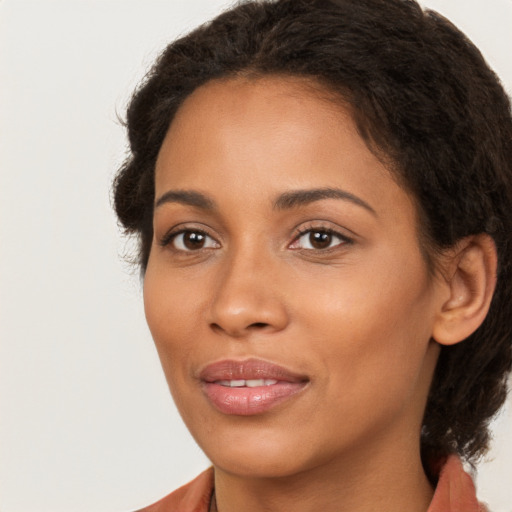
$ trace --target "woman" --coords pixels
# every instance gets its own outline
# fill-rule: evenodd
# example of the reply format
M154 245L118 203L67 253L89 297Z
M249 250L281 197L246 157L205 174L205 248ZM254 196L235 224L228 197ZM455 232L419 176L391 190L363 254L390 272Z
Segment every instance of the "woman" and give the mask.
M187 426L214 466L189 484L144 511L354 510L481 511L470 477L463 470L460 459L473 462L488 448L488 422L504 401L511 362L511 337L512 129L509 100L477 50L453 25L434 13L424 13L415 2L399 0L282 0L243 3L169 46L133 98L127 117L131 154L115 181L115 209L125 229L139 237L146 315L173 397Z

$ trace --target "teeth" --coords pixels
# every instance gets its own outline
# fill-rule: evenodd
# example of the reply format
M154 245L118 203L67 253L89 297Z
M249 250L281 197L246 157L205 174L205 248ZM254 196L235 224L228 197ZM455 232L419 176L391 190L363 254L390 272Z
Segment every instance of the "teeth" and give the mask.
M276 384L278 380L270 379L251 379L245 380L239 379L241 380L225 380L217 381L218 384L223 386L230 387L253 387L270 386Z
M271 379L253 379L251 380L246 380L246 386L249 387L269 386L273 385L277 383L277 380Z
M246 386L249 387L254 387L263 386L265 385L264 380L265 379L252 379L250 380L246 380Z

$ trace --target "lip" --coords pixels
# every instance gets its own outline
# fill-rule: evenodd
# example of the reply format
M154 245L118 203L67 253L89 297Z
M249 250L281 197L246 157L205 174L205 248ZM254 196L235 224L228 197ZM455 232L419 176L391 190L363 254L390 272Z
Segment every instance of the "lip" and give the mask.
M219 361L209 365L200 371L199 376L204 394L211 404L220 412L228 415L251 416L265 413L279 404L289 400L302 390L309 381L307 377L270 362L256 359L248 359L242 361L228 360ZM270 385L264 385L233 387L226 386L226 381L268 380L274 383Z

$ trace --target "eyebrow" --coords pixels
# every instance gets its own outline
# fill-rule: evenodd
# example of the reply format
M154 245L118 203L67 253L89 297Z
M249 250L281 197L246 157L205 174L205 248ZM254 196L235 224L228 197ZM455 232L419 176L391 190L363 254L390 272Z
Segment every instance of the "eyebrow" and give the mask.
M172 190L163 194L155 203L155 209L166 203L178 203L207 210L213 210L215 207L215 202L211 199L201 193L195 191L179 190Z
M286 192L278 196L273 205L274 209L284 210L291 209L310 204L314 202L326 199L339 199L349 201L369 211L375 216L377 216L376 212L368 203L356 196L346 191L336 188L319 188L317 189L309 189ZM166 203L178 203L207 210L212 210L216 209L216 204L211 198L199 192L190 190L170 190L163 194L155 203L155 209Z
M320 188L316 189L309 189L286 192L282 194L274 201L274 209L290 209L310 204L311 203L325 199L339 199L349 201L369 211L375 216L377 216L376 211L366 202L360 198L344 190L336 188Z

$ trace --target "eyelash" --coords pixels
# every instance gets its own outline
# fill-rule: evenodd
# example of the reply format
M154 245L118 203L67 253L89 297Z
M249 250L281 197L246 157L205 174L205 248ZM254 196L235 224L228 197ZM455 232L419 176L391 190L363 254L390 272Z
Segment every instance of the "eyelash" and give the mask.
M330 228L319 226L310 226L302 229L298 231L293 240L288 246L289 249L296 250L322 252L329 252L341 246L354 243L352 239ZM341 241L333 246L323 248L310 248L292 247L303 237L314 233L319 233L337 238ZM209 233L202 229L190 228L184 228L177 231L170 231L163 236L159 243L161 247L166 247L174 243L179 236L189 233L193 233L204 237L213 241L217 246L221 246ZM198 252L202 250L206 250L217 247L200 247L196 249L186 249L173 246L173 250L184 253L189 253Z
M218 246L218 242L210 235L205 231L201 229L191 228L184 228L177 231L171 231L165 234L163 238L160 241L160 245L163 247L169 246L171 244L180 236L188 233L192 233L200 235L204 237L213 240ZM182 252L196 252L202 249L209 249L210 247L206 248L202 247L196 250L190 249L189 250L183 249L177 247L173 247L174 250Z
M297 242L306 235L310 235L314 233L319 233L327 235L338 238L341 241L333 246L320 249L310 248L292 248L295 250L312 251L325 252L329 252L335 250L340 246L351 244L354 243L352 239L331 228L319 226L311 227L307 227L299 230L293 241L290 245L290 247Z

